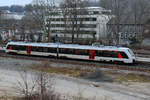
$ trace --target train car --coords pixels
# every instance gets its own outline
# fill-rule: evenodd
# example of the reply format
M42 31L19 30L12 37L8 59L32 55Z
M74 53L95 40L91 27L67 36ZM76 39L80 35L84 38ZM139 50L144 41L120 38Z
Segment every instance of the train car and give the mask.
M135 56L133 52L128 48L124 47L106 46L99 46L101 47L96 46L78 45L73 44L69 44L51 43L36 43L18 42L9 42L6 46L6 53L10 53L23 54L32 55L49 56L55 56L71 58L80 59L92 60L101 61L110 61L112 62L117 61L125 63L134 63L135 61Z

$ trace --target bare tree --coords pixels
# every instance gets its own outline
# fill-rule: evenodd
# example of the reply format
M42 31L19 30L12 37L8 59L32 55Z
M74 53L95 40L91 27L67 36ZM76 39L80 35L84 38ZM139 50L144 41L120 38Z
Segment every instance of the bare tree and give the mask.
M1 31L1 25L0 27L0 44L2 40ZM2 11L0 9L0 25L1 23L1 19L2 21L1 15L2 17Z
M117 45L118 43L119 45L119 32L124 28L126 24L134 24L135 30L136 33L137 24L142 24L146 18L147 15L149 10L148 11L150 3L149 0L101 0L101 1L100 5L105 8L111 10L113 15L115 16L115 19L110 22L109 24L111 24L112 28L112 32L114 33ZM128 31L130 30L125 30Z
M86 12L86 11L85 7L87 6L87 2L86 0L82 1L84 0L65 0L61 3L60 7L61 6L64 19L65 27L66 34L67 33L71 33L72 37L72 43L74 43L75 34L77 38L79 37L79 33L82 31L80 31L83 20L82 15L83 17Z
M111 21L109 24L110 24L112 28L112 32L115 37L116 43L117 44L119 44L119 34L122 27L119 25L125 23L126 21L129 17L127 14L127 10L126 9L128 8L128 4L129 4L128 0L101 0L100 5L101 6L107 9L111 10L113 16L114 14L115 18L112 20Z
M145 24L144 29L145 29L144 32L143 37L146 38L150 38L150 19L148 19Z
M59 94L55 93L54 88L53 90L54 85L54 83L53 85L54 80L53 76L47 73L43 72L44 69L40 68L42 69L38 72L33 73L32 71L32 73L29 71L25 70L20 72L21 79L19 80L18 81L17 86L14 88L17 89L21 96L22 95L23 95L23 99L26 100L61 100L60 98L61 96Z
M23 18L20 22L20 26L21 38L22 41L25 41L26 37L25 36L26 24L26 20L25 22Z
M18 82L16 86L13 88L17 89L18 93L20 93L20 95L22 95L25 99L26 100L30 100L30 99L36 90L36 85L35 76L32 76L33 77L35 78L31 78L31 76L29 73L27 70L24 70L18 73L20 73L21 80L18 80Z
M15 34L15 33L17 29L18 20L12 19L2 19L1 22L1 27L3 30L3 32L4 30L7 34L8 35L6 40L5 41L6 43L9 39L14 40Z
M38 37L38 33L36 32L41 32L39 30L41 29L40 24L40 23L35 21L33 18L34 17L31 17L27 15L28 16L24 16L19 22L17 28L18 26L18 30L20 34L21 32L21 40L25 41L23 40L27 39L25 40L34 42L35 40L34 35L37 35Z
M49 97L54 95L53 84L53 80L52 75L47 74L49 73L39 72L41 73L38 73L37 79L37 83L40 96L40 100L50 100Z
M44 34L43 35L44 39L43 37L44 42L46 39L46 37L48 37L48 41L50 41L51 38L50 35L51 37L50 33L51 29L50 31L51 27L51 20L49 20L52 15L52 12L54 12L55 6L56 8L54 0L33 0L33 5L30 5L26 6L26 9L28 13L28 17L29 16L33 19L36 24L38 24L39 30L42 30Z
M149 19L147 17L149 14L150 5L149 7L150 3L150 1L148 0L132 0L131 3L131 9L132 7L131 12L131 16L132 14L131 18L133 15L133 18L135 26L135 31L137 31L138 30L137 25L138 24L139 24L143 25L144 28L144 25L144 23ZM142 44L144 30L143 28L143 32L142 30L141 33L136 33L138 34L140 38L139 39L141 42Z
M134 18L134 22L137 23L141 23L142 25L143 21L145 21L145 18L146 20L149 15L150 3L150 1L148 0L132 0L131 2L131 6L132 10L131 10L133 14Z

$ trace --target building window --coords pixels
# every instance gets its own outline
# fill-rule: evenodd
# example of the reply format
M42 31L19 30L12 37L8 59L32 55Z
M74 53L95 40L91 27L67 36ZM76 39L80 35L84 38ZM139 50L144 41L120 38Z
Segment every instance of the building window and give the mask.
M94 11L93 14L99 14L99 12L98 11Z

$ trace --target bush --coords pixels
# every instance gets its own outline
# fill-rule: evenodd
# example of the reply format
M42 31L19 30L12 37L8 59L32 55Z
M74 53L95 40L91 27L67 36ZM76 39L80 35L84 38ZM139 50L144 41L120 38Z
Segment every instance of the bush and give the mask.
M40 71L35 74L30 75L27 71L22 71L24 72L20 73L21 79L18 83L16 88L19 92L22 97L15 99L16 100L61 100L60 95L56 93L55 92L53 88L53 76L46 73ZM30 80L31 79L33 80Z

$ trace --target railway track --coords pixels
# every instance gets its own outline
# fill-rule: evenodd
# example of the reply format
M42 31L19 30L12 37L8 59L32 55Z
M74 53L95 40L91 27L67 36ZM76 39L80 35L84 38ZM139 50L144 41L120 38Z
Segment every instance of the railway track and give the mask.
M60 58L58 59L55 57L53 57L49 58L51 57L35 56L19 55L12 55L4 53L4 51L0 51L0 57L5 57L19 59L33 60L38 61L45 61L55 63L67 64L71 64L79 66L90 66L92 68L105 68L109 69L124 70L130 71L145 72L150 72L150 63L140 62L138 62L134 64L125 64L117 62L113 63L115 62L109 62L111 63L105 62L92 61L86 60L70 59L65 58L65 59Z

